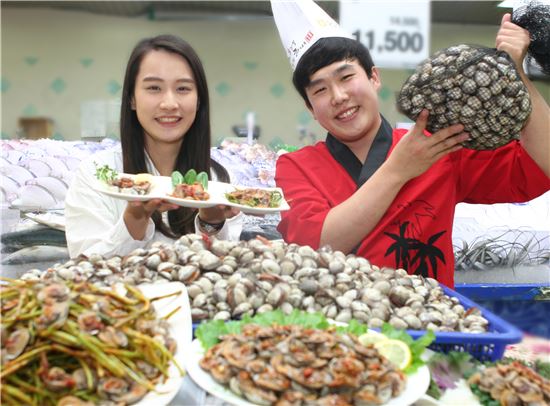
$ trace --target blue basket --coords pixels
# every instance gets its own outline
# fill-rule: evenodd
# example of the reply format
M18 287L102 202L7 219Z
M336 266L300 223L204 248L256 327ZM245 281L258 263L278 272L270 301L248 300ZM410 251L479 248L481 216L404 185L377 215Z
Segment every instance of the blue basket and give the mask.
M434 342L428 347L434 351L446 353L453 351L468 352L475 358L481 361L496 361L503 357L506 345L520 342L522 338L522 332L517 328L474 302L451 289L441 284L443 290L446 295L457 298L462 306L466 309L473 307L478 308L482 314L489 322L489 332L476 334L470 333L448 332L436 332ZM407 333L416 339L426 334L426 330L407 330ZM193 323L193 334L198 324L200 323Z
M456 291L474 301L526 333L550 339L550 323L548 323L548 315L550 312L550 300L541 297L544 289L550 288L550 282L542 284L491 284L487 283L479 284L455 284Z
M452 297L456 297L462 306L466 309L473 307L477 307L485 318L489 321L489 332L476 334L469 333L449 332L435 332L436 339L429 348L435 351L446 353L453 351L467 352L477 359L483 361L495 361L500 359L503 355L507 345L520 342L522 338L522 332L517 328L464 296L445 286L441 285L445 294ZM426 331L416 330L406 330L415 340L427 332Z

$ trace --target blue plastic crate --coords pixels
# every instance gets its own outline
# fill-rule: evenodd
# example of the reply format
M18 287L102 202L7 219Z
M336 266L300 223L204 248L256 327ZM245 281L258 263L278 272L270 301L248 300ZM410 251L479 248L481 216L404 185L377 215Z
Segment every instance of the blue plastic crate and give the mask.
M550 284L485 284L458 284L454 287L457 292L467 297L525 332L550 339L550 324L548 320L548 314L550 314L550 300L539 300L543 288L550 288Z
M467 352L477 359L483 361L495 361L502 358L507 345L520 342L522 338L522 332L514 326L473 301L453 290L447 287L442 285L445 294L452 297L456 297L464 308L468 309L472 307L477 307L485 318L489 321L488 332L478 334L454 332L435 332L436 338L429 348L435 351L446 353L453 351ZM406 330L414 339L418 338L426 333L425 331L415 330Z
M429 348L435 351L446 353L453 351L467 352L477 359L483 361L495 361L502 358L507 345L520 342L522 338L522 332L517 328L466 297L443 285L441 285L446 295L456 297L466 310L472 307L477 307L485 318L489 321L489 332L476 334L470 333L448 332L435 332L436 338ZM415 339L416 339L427 333L425 330L406 330ZM193 332L194 332L199 323L193 323Z

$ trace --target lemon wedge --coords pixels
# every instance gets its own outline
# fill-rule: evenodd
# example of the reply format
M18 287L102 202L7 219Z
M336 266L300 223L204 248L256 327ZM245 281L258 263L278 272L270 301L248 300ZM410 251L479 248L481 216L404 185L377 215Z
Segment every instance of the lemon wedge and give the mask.
M378 342L388 340L387 336L383 334L376 331L370 330L369 331L363 334L358 337L358 341L363 345L366 346L372 344L374 344Z
M398 368L402 370L409 366L412 360L412 355L410 349L406 343L400 340L392 339L388 339L374 343L374 346L379 352L382 355L386 358Z

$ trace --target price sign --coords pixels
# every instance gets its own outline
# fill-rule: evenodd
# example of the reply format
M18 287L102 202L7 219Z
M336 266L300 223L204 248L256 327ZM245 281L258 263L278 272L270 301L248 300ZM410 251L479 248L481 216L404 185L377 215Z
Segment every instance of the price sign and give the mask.
M389 0L385 1L373 0L340 0L340 26L368 47L376 66L388 68L412 68L429 56L430 8L430 0Z

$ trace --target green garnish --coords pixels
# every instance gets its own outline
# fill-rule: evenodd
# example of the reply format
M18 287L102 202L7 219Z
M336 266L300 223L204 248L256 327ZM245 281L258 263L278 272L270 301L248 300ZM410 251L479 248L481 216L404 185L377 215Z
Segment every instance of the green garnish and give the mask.
M191 185L191 184L195 183L197 175L197 172L193 169L189 169L185 175L184 176L184 183Z
M207 172L201 172L197 174L196 178L196 182L201 183L204 189L207 190L208 186L208 175L205 173Z
M294 309L290 314L286 315L279 309L272 311L263 313L252 316L246 315L240 320L227 321L219 320L212 320L199 324L195 331L195 335L206 350L213 346L219 342L219 337L229 334L240 333L243 326L247 324L258 324L264 326L270 326L274 324L281 325L299 325L307 328L318 329L326 329L331 325L328 321L325 316L320 313L310 313ZM420 367L426 363L422 361L421 356L426 347L432 343L435 338L435 334L431 331L416 340L403 330L397 330L386 322L382 329L382 333L391 338L402 340L409 345L412 356L412 363L403 371L407 374L413 373ZM358 336L364 333L368 330L367 326L355 320L351 320L346 326L336 326L336 331L340 333L348 333Z
M172 182L172 186L174 187L179 184L186 184L191 185L198 182L203 186L204 190L208 190L208 177L207 173L203 171L198 173L193 169L189 169L184 176L177 170L172 173L171 178Z
M177 186L176 185L184 183L184 178L180 171L175 170L177 171L172 172L171 179L173 188L174 187Z
M100 166L95 162L94 161L95 168L96 166L96 171L95 175L97 179L106 183L110 183L111 182L117 178L118 174L115 170L111 168L107 165Z

